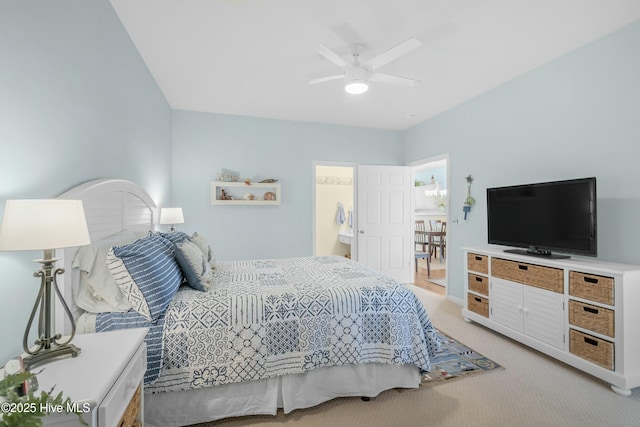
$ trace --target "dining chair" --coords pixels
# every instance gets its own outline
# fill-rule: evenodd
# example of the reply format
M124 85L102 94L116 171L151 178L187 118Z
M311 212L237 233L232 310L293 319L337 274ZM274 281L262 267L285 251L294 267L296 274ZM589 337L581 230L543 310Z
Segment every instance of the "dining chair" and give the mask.
M434 232L438 232L440 234L432 236L431 241L432 245L430 249L430 253L434 258L436 254L436 248L441 248L440 259L441 260L445 258L446 246L446 221L438 220L429 220L430 231Z
M416 220L415 222L414 241L415 245L420 245L422 249L421 253L420 251L415 251L415 264L416 274L418 271L418 261L422 258L426 260L427 264L427 277L431 276L430 275L430 264L431 256L430 251L427 247L429 244L425 221L423 220Z
M425 232L427 231L426 229L425 220L416 220L415 222L414 239L415 245L420 245L422 248L422 252L427 252L427 247L429 243L428 236Z

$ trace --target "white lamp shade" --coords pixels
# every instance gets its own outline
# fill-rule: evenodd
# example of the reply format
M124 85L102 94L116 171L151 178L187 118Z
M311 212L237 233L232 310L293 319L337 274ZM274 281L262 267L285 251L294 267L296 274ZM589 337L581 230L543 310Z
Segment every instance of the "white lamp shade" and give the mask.
M184 223L184 219L183 215L182 208L162 208L160 216L160 224L180 224Z
M7 200L3 220L0 226L0 250L45 250L86 245L90 243L89 235L82 201L78 200L52 199L25 199L21 200Z

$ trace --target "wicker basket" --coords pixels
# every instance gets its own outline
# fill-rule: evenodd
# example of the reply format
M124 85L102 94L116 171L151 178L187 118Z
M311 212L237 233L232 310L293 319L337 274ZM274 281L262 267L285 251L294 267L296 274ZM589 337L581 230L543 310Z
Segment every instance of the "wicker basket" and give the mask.
M467 258L467 264L468 270L484 274L488 274L488 257L485 255L481 255L472 253L468 253Z
M139 414L141 394L141 389L142 388L138 387L124 413L117 427L142 427L142 423L139 421L137 421Z
M572 300L569 300L569 323L610 337L614 338L614 311L612 310Z
M614 279L610 277L599 276L573 271L569 271L569 294L576 297L587 299L592 301L610 305L614 305Z
M483 295L488 295L488 277L480 276L475 274L469 273L468 276L468 289L473 292L479 293Z
M610 370L614 370L614 344L605 340L571 329L570 330L570 352L580 357Z
M524 284L559 293L564 293L564 282L563 278L564 274L562 269L541 266L497 258L492 258L491 264L492 276L502 278L511 281Z
M475 295L468 293L467 306L469 310L476 313L488 318L489 316L489 299L485 298Z

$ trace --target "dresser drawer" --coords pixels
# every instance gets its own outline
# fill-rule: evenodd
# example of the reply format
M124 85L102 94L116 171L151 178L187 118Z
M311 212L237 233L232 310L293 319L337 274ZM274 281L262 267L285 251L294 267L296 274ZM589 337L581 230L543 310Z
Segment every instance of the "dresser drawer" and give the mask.
M488 257L485 255L481 255L473 253L468 253L467 258L467 266L469 271L472 271L485 274L488 274Z
M569 300L569 323L614 338L614 311L612 310L572 300Z
M532 286L558 293L564 293L563 269L559 269L520 262L496 258L492 258L491 268L492 270L492 276L502 278L507 280Z
M607 369L614 370L614 344L605 340L571 329L570 330L570 352L582 358L590 361Z
M569 271L569 294L573 296L610 305L614 305L614 279L610 277L600 276L573 271Z
M488 298L484 298L479 296L468 293L468 297L467 304L468 310L476 313L488 318L489 316L489 302Z
M98 408L98 424L101 426L117 426L140 384L146 371L146 344L143 344L136 352L128 365Z
M488 277L482 276L477 275L469 272L468 277L468 289L473 292L479 293L484 295L488 295Z

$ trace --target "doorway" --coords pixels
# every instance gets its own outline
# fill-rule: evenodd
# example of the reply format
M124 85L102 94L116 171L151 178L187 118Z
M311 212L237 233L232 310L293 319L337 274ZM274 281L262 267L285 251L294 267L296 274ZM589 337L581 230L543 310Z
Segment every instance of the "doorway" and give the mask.
M415 285L443 295L447 294L448 275L447 270L448 260L447 253L446 236L449 212L449 158L448 154L438 156L410 163L414 184L414 203L413 218L417 227L423 226L426 232L434 232L431 237L431 245L424 245L416 244L414 249L419 256L424 251L430 254L429 269L425 258L416 257L417 263L417 271L414 276Z
M314 234L313 239L315 256L329 256L333 255L344 256L348 258L356 258L354 233L353 228L355 224L355 175L356 165L340 163L324 163L316 162L314 166Z
M313 162L313 251L315 256L325 256L336 255L350 258L378 271L402 283L412 283L413 251L413 217L411 213L413 180L410 166L344 164Z

